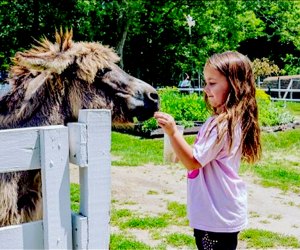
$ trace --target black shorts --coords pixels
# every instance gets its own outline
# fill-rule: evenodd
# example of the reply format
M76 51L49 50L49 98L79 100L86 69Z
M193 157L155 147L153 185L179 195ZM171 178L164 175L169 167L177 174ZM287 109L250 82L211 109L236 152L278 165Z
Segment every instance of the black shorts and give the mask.
M194 235L196 242L197 248L200 250L236 250L238 241L238 233L240 232L228 233L220 233L204 231L196 229L194 229Z

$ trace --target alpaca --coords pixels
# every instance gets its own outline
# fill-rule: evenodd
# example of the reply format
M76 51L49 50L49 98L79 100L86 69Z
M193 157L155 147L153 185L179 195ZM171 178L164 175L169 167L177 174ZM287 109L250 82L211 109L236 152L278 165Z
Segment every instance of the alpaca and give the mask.
M29 50L22 52L17 52L13 59L13 65L10 70L8 80L10 87L10 91L0 98L0 129L65 124L77 121L79 109L110 109L112 113L112 124L132 123L135 116L140 122L153 116L159 105L158 95L155 89L148 84L127 74L116 64L119 60L117 54L110 48L94 42L76 42L72 41L73 31L60 31L55 33L55 42L53 43L44 38ZM40 170L32 170L7 173L0 173L0 227L42 219L42 198Z

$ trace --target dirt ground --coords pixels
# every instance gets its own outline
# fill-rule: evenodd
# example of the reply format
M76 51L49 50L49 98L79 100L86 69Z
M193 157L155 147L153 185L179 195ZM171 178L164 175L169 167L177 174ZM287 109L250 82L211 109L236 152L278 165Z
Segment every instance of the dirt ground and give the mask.
M112 166L111 170L112 178L112 200L118 201L115 205L117 209L126 208L133 210L146 215L156 215L167 211L167 203L171 201L176 201L186 205L186 170L179 164L157 166L150 165L135 167L120 167ZM249 220L248 228L262 229L287 235L294 236L300 240L300 194L290 193L284 193L280 190L275 188L265 188L258 184L258 180L251 176L244 175L242 177L248 186ZM145 243L153 246L156 242L152 242L151 237L144 235L140 232L136 232L137 239ZM71 182L78 183L78 172L74 166L71 166ZM239 246L239 249L244 249L246 245L242 242ZM117 230L112 227L112 231Z

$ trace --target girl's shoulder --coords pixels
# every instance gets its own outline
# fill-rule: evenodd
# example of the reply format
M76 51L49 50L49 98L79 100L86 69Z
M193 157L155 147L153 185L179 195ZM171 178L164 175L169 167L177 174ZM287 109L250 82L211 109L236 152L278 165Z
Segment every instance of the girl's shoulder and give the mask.
M202 125L199 130L197 137L197 138L201 136L199 135L204 136L209 134L213 131L212 130L216 129L217 125L217 121L216 120L217 116L213 115L215 116L210 116Z
M211 116L204 122L203 127L206 126L213 124L216 124L216 120L217 116L216 115L212 115L214 116Z
M205 122L203 125L203 130L208 130L210 131L217 128L218 126L218 128L222 128L227 126L227 122L228 121L224 120L220 122L218 119L218 116L216 115L212 115L214 116L209 117Z

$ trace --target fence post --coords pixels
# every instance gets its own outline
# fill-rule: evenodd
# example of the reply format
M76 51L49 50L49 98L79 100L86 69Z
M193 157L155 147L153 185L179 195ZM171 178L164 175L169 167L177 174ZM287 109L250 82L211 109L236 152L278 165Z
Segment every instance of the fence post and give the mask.
M87 217L87 249L109 249L110 231L109 223L110 219L111 184L111 174L110 170L111 162L110 154L111 146L111 110L80 110L78 122L86 124L87 128L86 140L87 146L87 154L88 158L86 167L80 167L80 214Z
M261 84L260 77L259 75L257 78L257 84L258 88L261 88Z
M41 162L42 185L43 199L43 217L44 239L44 249L68 249L72 248L72 233L71 220L69 172L69 156L68 135L68 131L67 127L61 126L41 127L40 134Z

